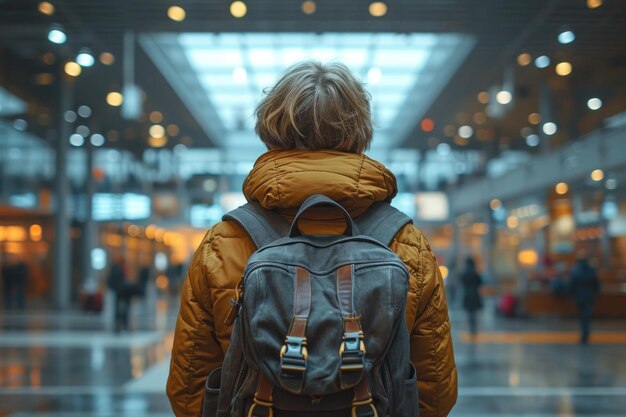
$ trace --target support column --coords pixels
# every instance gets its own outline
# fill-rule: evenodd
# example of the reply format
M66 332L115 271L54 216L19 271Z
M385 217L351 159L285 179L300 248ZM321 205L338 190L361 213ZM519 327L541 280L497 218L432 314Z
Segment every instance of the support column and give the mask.
M84 259L81 279L84 286L88 292L95 291L98 285L97 278L94 274L91 258L91 254L96 244L97 234L97 226L93 218L93 197L95 190L95 182L93 177L94 157L94 150L90 140L86 140L85 148L86 154L86 169L85 192L84 196L85 200L85 213L83 233L83 243L82 247Z
M67 173L67 157L70 129L69 125L64 118L64 113L72 108L73 94L73 81L63 74L61 68L61 99L59 117L59 126L56 147L56 168L54 186L56 201L54 217L55 228L54 243L54 300L57 307L65 310L70 307L72 286L70 263L71 250L70 231L70 220L68 215L69 185Z

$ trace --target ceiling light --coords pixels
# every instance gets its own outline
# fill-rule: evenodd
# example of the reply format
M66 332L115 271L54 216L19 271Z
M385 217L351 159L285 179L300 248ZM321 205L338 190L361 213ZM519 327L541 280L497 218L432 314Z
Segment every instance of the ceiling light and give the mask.
M535 134L532 134L526 137L526 141L527 145L531 147L535 147L539 145L540 141L540 140L539 136Z
M105 139L103 135L96 133L91 136L90 141L93 146L98 147L102 146L105 142Z
M64 69L65 73L70 76L75 77L76 77L80 75L82 71L81 67L78 63L71 61L70 61L65 64Z
M587 0L587 7L591 9L594 9L599 7L602 6L603 2L602 0Z
M575 34L571 31L569 30L561 32L558 36L558 39L559 43L563 44L567 44L571 43L576 39Z
M78 55L77 56L76 61L80 66L85 67L90 67L94 65L95 61L95 59L90 49L88 48L81 48Z
M76 147L82 146L84 143L84 137L79 134L75 133L71 135L69 139L70 144Z
M429 118L426 118L422 120L420 124L421 129L425 132L430 132L434 130L435 124L433 120Z
M530 54L526 53L523 53L519 55L518 54L517 61L520 66L526 66L530 64L532 60L532 58Z
M235 84L242 85L246 83L247 79L247 72L245 68L241 67L238 67L233 70L233 79L235 83Z
M179 6L172 6L168 8L167 13L168 17L172 20L177 22L181 22L182 21L186 18L186 14L185 9Z
M114 62L114 56L112 53L108 52L103 52L102 54L101 52L99 59L102 64L107 65L112 65Z
M561 76L565 76L569 75L572 71L572 65L568 62L560 62L560 63L556 65L555 70L557 74Z
M230 8L230 12L232 16L237 18L241 18L245 16L247 12L247 8L246 4L242 1L235 1L231 3Z
M150 146L158 148L162 147L166 145L168 140L166 136L162 136L160 137L150 137L148 140Z
M152 125L149 129L149 133L151 137L158 138L163 137L165 134L165 130L163 126L156 124Z
M161 112L157 111L152 111L149 116L149 119L151 122L156 124L162 122L163 118L163 114Z
M109 105L117 107L117 106L121 106L123 102L123 97L121 93L117 92L113 91L115 92L109 92L106 97L106 101Z
M596 169L591 172L591 178L592 180L597 182L602 180L604 178L604 174L603 170L599 169Z
M80 105L77 111L78 115L84 118L87 118L91 116L92 112L91 108L89 106L85 105Z
M62 44L66 42L67 38L66 34L62 26L57 24L53 24L55 25L52 25L48 33L48 40L53 43L58 44Z
M167 126L166 130L168 135L171 136L177 136L179 133L179 127L175 124L171 124Z
M592 98L588 100L587 105L590 110L597 110L601 108L603 104L602 100L598 98Z
M55 10L55 8L53 4L49 2L45 1L44 2L40 2L38 6L38 11L41 13L49 16L54 14Z
M79 125L76 129L76 133L86 138L90 134L90 130L87 126L83 125Z
M501 200L497 199L492 199L490 202L490 207L492 210L496 210L500 208L502 205Z
M64 120L69 123L74 123L77 119L77 113L71 110L69 110L64 113Z
M482 92L480 92L477 97L478 101L483 104L488 104L489 100L489 93L488 93L484 91Z
M310 15L316 12L316 3L313 1L309 0L302 2L302 10L304 14Z
M382 78L382 72L380 68L376 67L373 67L368 70L367 77L368 83L374 85L379 84Z
M503 90L498 92L496 96L496 101L500 104L504 104L502 105L509 104L512 100L512 95L511 91Z
M569 188L569 186L564 182L560 182L555 186L555 190L557 194L562 195L566 194L568 192Z
M541 115L538 113L532 113L528 116L528 120L530 124L536 125L540 123L541 121Z
M387 12L387 5L383 2L374 2L369 5L369 14L375 17L380 17L384 16Z
M545 55L544 55L537 57L535 60L535 65L536 67L541 69L546 68L550 65L550 61L551 62L549 57Z
M470 138L473 134L474 133L472 127L468 125L464 125L458 128L458 134L461 138L466 139Z
M509 216L507 219L507 227L513 229L517 228L519 225L519 218L515 216Z
M542 128L543 132L547 135L552 135L556 133L557 131L557 126L555 123L551 122L548 122L544 124Z

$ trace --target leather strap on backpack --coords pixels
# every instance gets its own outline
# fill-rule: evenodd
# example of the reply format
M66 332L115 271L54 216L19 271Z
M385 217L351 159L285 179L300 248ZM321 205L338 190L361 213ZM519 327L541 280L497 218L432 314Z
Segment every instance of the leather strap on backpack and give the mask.
M302 391L305 371L306 371L308 357L306 333L307 322L310 314L311 304L311 286L310 273L304 268L296 267L296 275L294 297L294 314L292 318L291 325L280 353L280 378L285 388L294 393L298 394Z
M353 265L344 265L337 270L337 291L339 304L343 319L344 330L343 339L339 351L341 361L340 368L340 383L342 389L347 389L354 386L362 377L364 372L365 346L363 341L364 335L360 323L360 318L354 310L353 299Z
M254 397L253 402L248 411L247 417L273 417L273 385L265 376L262 371L259 371L259 377L256 391Z
M369 389L369 379L367 375L365 375L354 389L354 394L351 411L351 417L378 417L378 414L373 402L373 398Z

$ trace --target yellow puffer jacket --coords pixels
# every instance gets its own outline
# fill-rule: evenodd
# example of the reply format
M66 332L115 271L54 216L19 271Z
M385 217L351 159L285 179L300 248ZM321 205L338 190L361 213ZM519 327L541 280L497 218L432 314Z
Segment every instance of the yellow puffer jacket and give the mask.
M176 326L167 392L176 417L200 417L203 398L203 385L208 374L221 365L230 340L231 327L224 323L246 262L255 249L254 244L242 228L233 222L226 221L217 224L209 230L193 258L182 293L180 311ZM275 210L290 222L303 201L311 195L319 193L326 195L343 205L354 218L362 215L373 202L391 200L397 192L395 177L381 164L363 155L329 151L269 151L259 158L244 184L244 194L249 201L258 201L263 207ZM425 238L416 227L407 224L395 237L390 247L406 263L411 275L406 312L411 338L411 359L417 370L419 388L421 417L446 416L454 405L457 395L457 374L454 361L451 335L443 282L434 256ZM312 213L299 224L304 233L326 234L339 233L343 230L343 220L333 213L321 209Z

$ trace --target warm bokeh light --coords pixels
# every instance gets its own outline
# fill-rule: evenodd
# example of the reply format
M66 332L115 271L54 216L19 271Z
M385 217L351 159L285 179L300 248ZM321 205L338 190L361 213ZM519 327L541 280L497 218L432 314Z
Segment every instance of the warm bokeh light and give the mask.
M569 185L564 182L559 182L555 187L555 192L560 195L562 195L566 194L569 190Z
M529 124L530 123L534 125L538 125L541 121L541 115L538 113L531 113L528 117Z
M29 234L32 241L40 241L42 237L42 227L38 224L34 224L30 226L29 230Z
M157 287L161 290L166 290L169 286L169 280L167 276L162 274L157 276L155 282Z
M185 9L179 6L172 6L168 8L167 13L168 17L172 20L178 22L184 21L186 17L186 13Z
M492 199L490 202L490 207L492 210L496 210L500 208L502 205L501 200L497 199Z
M167 143L167 137L165 136L156 137L150 136L148 140L149 145L152 147L159 148L165 146Z
M156 124L152 125L149 129L149 133L152 137L157 138L159 138L165 135L165 130L163 126Z
M303 13L310 15L316 12L316 5L315 1L309 0L302 2L302 9Z
M556 65L555 70L558 75L562 76L566 76L572 73L572 65L568 62L561 62Z
M38 11L43 14L50 16L54 14L55 12L55 8L53 4L49 2L43 1L45 2L40 2L38 6Z
M149 120L153 123L159 123L163 121L163 115L161 112L157 111L152 111L149 115Z
M50 85L52 84L54 80L54 76L52 74L48 73L40 73L35 76L35 83L39 85Z
M518 54L517 61L520 66L525 66L529 65L532 61L532 58L530 54L526 53L523 53L519 55Z
M27 236L25 228L20 226L0 226L0 241L16 242L20 242L25 241Z
M179 127L175 124L171 124L167 126L166 130L168 135L171 136L177 136L179 133L180 132Z
M592 180L597 182L603 180L604 178L604 171L600 169L596 169L591 172L591 178Z
M374 2L369 5L369 14L375 17L380 17L384 16L387 12L387 7L386 3L382 2Z
M601 7L603 3L603 0L587 0L587 7L591 9L593 9Z
M481 92L477 95L477 99L480 103L484 104L488 104L489 102L489 93L488 93L484 91L482 92Z
M242 1L234 1L230 6L230 12L233 17L237 18L241 18L245 16L247 12L247 8L246 4Z
M421 129L425 132L430 132L434 130L435 126L435 124L433 120L429 118L426 118L422 120L420 124Z
M480 125L485 123L487 119L485 114L481 112L478 112L474 114L473 119L475 123Z
M115 59L113 54L109 52L102 52L99 57L100 62L105 65L111 65L114 63Z
M538 259L538 255L535 249L527 249L523 250L518 253L518 261L521 266L526 267L533 267L537 265Z
M70 76L75 77L76 77L80 75L82 71L81 67L78 63L71 61L70 61L65 64L64 69L65 73Z
M498 92L496 96L496 101L500 104L504 104L502 105L509 104L512 100L512 95L511 91L503 90Z
M114 92L109 92L106 97L106 101L109 105L117 107L118 106L122 105L123 101L123 97L121 93L113 91Z
M514 229L518 227L519 225L519 218L515 216L509 216L507 219L506 223L508 228Z

